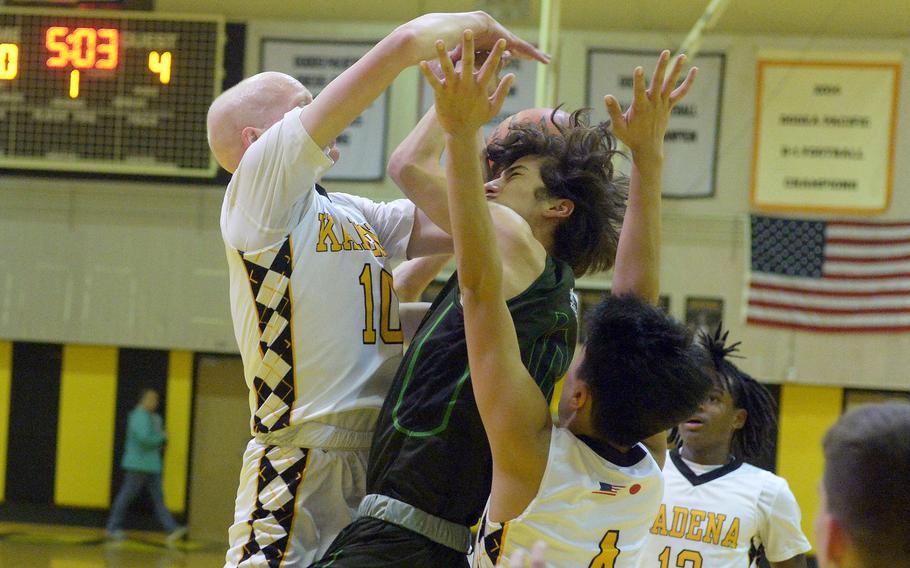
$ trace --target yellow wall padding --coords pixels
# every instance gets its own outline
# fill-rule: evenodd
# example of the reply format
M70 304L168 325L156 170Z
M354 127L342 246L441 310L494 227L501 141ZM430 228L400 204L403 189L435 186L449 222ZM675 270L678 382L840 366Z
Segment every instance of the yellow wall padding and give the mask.
M5 496L6 464L10 405L12 374L12 343L7 341L0 341L0 502L4 502Z
M821 444L824 434L840 416L843 402L843 389L839 387L827 387L785 384L781 390L780 423L777 452L777 473L786 479L801 509L803 532L814 545L813 523L818 507L818 487L823 471L823 453Z
M118 349L113 347L66 345L63 347L58 426L54 502L59 506L92 507L107 508L110 503L110 492L116 410Z
M166 505L172 511L180 513L185 510L186 489L188 484L188 463L191 426L193 371L193 353L186 351L170 351L167 382L165 428L168 434L168 441L164 457L163 488Z

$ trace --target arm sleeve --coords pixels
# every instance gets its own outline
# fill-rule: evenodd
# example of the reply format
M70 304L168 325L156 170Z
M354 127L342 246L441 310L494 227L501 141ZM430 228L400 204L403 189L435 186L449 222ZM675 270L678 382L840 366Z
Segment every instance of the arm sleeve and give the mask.
M268 129L246 151L228 186L221 212L221 226L223 238L229 246L242 251L259 250L280 241L292 230L293 226L313 203L315 182L333 163L310 137L300 121L301 108L295 108L285 114L284 118Z
M759 499L759 506L761 518L759 533L760 538L765 547L765 553L770 562L780 562L810 550L811 546L801 529L801 514L799 506L787 483L783 478L775 477L774 482L767 485Z
M389 202L376 202L363 197L341 193L331 193L331 198L337 202L342 201L361 211L367 221L379 237L380 243L387 253L390 260L407 260L407 250L414 224L415 208L414 204L405 198Z
M134 412L130 414L128 421L128 436L138 441L140 445L152 449L160 447L164 441L164 437L160 430L155 427L151 415L141 412Z

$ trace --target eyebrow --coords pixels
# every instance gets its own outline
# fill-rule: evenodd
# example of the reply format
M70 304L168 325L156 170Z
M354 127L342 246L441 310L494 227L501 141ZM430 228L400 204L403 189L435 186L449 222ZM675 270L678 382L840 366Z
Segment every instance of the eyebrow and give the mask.
M519 170L527 171L527 167L522 165L512 165L505 169L503 173L506 175L513 173L521 173Z

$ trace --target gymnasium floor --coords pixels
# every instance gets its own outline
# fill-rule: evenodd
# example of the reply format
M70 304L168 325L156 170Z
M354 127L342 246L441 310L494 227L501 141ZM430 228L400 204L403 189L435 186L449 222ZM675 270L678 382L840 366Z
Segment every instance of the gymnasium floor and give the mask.
M171 548L165 545L163 533L128 532L128 538L119 542L105 542L102 529L94 529L58 526L0 523L0 568L174 568L179 567L214 568L223 566L224 552L222 545L215 543L205 543L190 541L182 542Z

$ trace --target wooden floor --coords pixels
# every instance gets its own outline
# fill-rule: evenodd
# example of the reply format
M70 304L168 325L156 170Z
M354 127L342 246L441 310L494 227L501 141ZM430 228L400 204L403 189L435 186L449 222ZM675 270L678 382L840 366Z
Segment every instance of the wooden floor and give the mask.
M114 542L105 541L103 531L99 529L4 523L0 523L0 568L169 568L176 567L221 568L224 561L224 546L219 543L204 543L191 540L181 542L172 547L166 545L163 533L129 532L125 540Z

